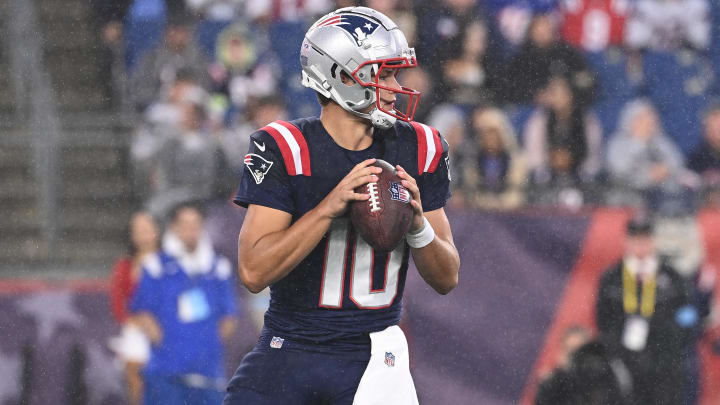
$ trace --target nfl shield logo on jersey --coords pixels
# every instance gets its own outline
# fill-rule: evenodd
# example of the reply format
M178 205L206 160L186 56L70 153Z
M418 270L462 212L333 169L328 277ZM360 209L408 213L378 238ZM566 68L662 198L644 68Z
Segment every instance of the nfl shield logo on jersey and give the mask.
M270 343L270 347L276 349L280 349L282 346L284 342L284 339L276 336L273 336Z
M273 164L273 162L267 160L256 154L250 153L245 156L244 160L244 164L246 165L254 179L257 185L261 183Z
M395 356L390 352L386 352L385 355L385 364L389 367L394 367L395 363Z
M390 182L390 186L389 191L391 194L391 199L393 200L400 201L406 203L410 203L410 195L408 191L398 182Z

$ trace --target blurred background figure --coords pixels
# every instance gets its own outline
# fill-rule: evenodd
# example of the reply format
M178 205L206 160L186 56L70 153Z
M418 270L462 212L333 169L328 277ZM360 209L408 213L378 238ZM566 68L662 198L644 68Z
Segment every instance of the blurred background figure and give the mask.
M154 101L157 94L163 92L168 87L173 85L178 71L183 70L191 72L200 85L206 88L209 84L206 61L194 38L192 28L192 17L183 10L169 16L163 41L145 54L140 61L138 66L132 71L130 78L130 88L133 105L137 111L142 111Z
M216 53L216 40L221 32L236 21L242 19L245 0L186 0L185 2L187 9L199 17L195 32L195 34L198 44L207 56L212 59Z
M704 192L704 200L708 205L717 207L720 206L720 104L713 104L706 111L703 118L703 139L699 145L692 151L688 161L688 168L700 176L701 186Z
M567 194L569 190L576 190L580 205L584 202L582 191L584 187L592 185L602 166L602 129L595 115L578 101L577 90L571 87L571 83L563 76L554 76L538 95L539 106L530 117L525 127L523 136L526 157L531 180L537 195L535 199L546 204L564 204L561 194Z
M134 213L130 220L128 236L128 255L117 260L113 268L112 276L110 280L110 300L113 317L122 326L121 335L109 341L111 348L115 351L125 367L125 376L128 392L128 397L130 405L139 405L142 401L143 388L142 369L147 362L150 354L149 341L140 328L129 320L129 305L142 274L142 263L147 257L155 254L159 246L159 232L158 225L150 214L141 211Z
M462 54L467 30L469 26L483 20L482 14L477 3L472 0L443 0L417 4L415 8L419 27L425 27L417 30L417 47L425 51L418 53L419 63L426 67L430 75L436 78L443 77L444 64L451 58L455 58ZM447 88L439 87L436 91L438 95L449 96ZM481 43L476 42L474 48L477 56L481 56L480 47Z
M606 343L615 355L621 359L631 374L633 383L633 404L679 404L684 403L687 374L687 355L693 330L699 321L697 310L691 305L691 297L683 279L655 249L652 224L645 217L636 217L629 222L626 229L627 234L624 244L624 255L621 261L607 270L600 282L596 306L596 320L601 340Z
M101 82L104 86L103 90L105 98L109 101L110 108L123 108L122 102L127 95L126 83L125 44L125 35L124 20L132 0L92 0L93 21L97 32L101 39L100 54L97 61L102 73Z
M694 179L684 167L683 155L673 143L663 132L654 107L646 100L636 100L626 105L622 114L618 132L613 136L608 145L607 161L610 174L616 186L625 191L620 191L618 197L623 198L632 197L625 192L634 192L636 197L640 196L641 200L634 203L648 206L651 210L675 215L687 212L693 208L688 186L694 184ZM623 203L633 203L624 199Z
M142 268L143 274L131 302L133 321L140 326L152 342L150 359L144 370L145 384L144 405L189 403L196 404L219 404L222 399L226 380L223 362L224 354L223 346L234 333L237 313L235 284L232 268L228 260L215 254L204 228L203 213L196 206L185 204L175 208L172 213L169 226L163 237L161 251L145 258Z
M712 328L711 319L714 292L717 281L718 270L711 263L705 262L689 277L690 305L697 314L698 319L696 324L691 329L691 333L687 348L687 375L685 391L685 403L689 405L698 404L700 400L701 386L701 361L699 351L699 345L706 332L710 332Z
M440 79L439 87L447 93L447 101L460 105L471 106L481 104L490 104L495 102L500 89L502 77L502 66L498 57L491 54L488 45L488 29L483 21L473 21L464 27L456 40L448 42L438 51L440 60L443 61L442 75Z
M411 2L404 0L366 0L365 6L376 10L384 14L397 24L400 29L405 35L408 43L411 47L416 45L416 41L417 23L415 14L411 9ZM416 88L410 85L405 87Z
M563 334L556 368L539 384L535 399L535 405L578 405L582 404L603 405L611 404L616 405L627 405L629 390L631 382L627 370L619 360L613 357L607 346L592 337L591 332L582 327L572 326L567 328Z
M506 210L518 207L524 202L524 188L527 180L524 159L518 146L513 128L505 114L499 109L492 107L479 107L472 112L471 125L468 136L458 147L457 157L451 162L453 169L456 201L462 201L462 205L467 208Z
M231 127L218 134L220 143L225 159L236 178L240 176L244 170L244 157L248 150L250 143L250 134L262 127L274 121L287 118L287 114L283 100L274 96L266 96L250 100L245 109L244 114L240 115ZM233 248L236 248L236 244L233 240Z
M553 76L565 76L572 88L576 89L575 102L580 105L586 105L594 100L595 84L594 74L590 71L582 54L577 50L561 40L558 34L557 17L551 12L536 14L532 19L527 30L525 42L510 61L504 76L505 82L503 94L506 102L526 104L534 102L540 90L546 87Z
M600 52L612 47L623 46L627 14L631 6L631 2L623 0L569 0L559 2L560 13L562 14L561 34L565 41L579 49L591 52Z
M709 2L705 0L639 0L631 4L631 11L626 28L626 44L633 49L648 49L666 51L670 51L685 47L701 50L707 49L710 39Z
M163 218L171 207L185 201L209 201L217 195L222 183L234 180L223 177L225 163L216 138L211 135L207 126L207 109L208 95L200 86L183 83L181 89L175 89L179 94L168 100L167 105L163 106L168 119L159 121L159 125L142 128L134 138L131 153L136 186L136 193L142 205L159 218Z
M209 66L213 99L212 103L216 117L216 126L219 127L228 122L234 121L236 116L246 113L247 105L255 99L272 95L277 91L277 80L279 76L279 69L273 55L268 52L268 43L252 33L244 23L237 23L223 30L218 37L215 57L215 61Z
M430 113L439 103L435 100L441 96L438 94L436 98L435 89L438 85L433 81L425 68L419 66L412 69L406 69L407 71L398 74L404 86L415 89L421 93L423 102L418 104L415 114L415 119L419 122L426 122Z

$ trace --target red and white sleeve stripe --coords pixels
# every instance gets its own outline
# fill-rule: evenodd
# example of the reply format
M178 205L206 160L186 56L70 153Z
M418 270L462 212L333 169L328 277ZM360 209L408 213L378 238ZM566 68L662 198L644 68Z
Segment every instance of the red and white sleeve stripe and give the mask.
M270 134L273 137L281 152L288 174L292 176L299 175L311 176L311 171L309 150L305 138L299 129L289 122L281 121L275 121L260 129Z
M421 175L424 173L433 173L437 168L443 152L443 148L441 142L440 137L436 129L424 124L416 122L411 122L412 125L416 132L418 143L418 174Z

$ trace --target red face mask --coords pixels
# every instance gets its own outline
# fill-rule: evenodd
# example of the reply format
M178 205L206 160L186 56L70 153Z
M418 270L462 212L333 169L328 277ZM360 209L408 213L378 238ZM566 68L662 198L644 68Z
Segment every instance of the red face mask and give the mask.
M376 107L381 111L403 121L412 121L421 95L421 93L413 89L402 86L399 89L379 84L379 79L384 69L399 69L412 68L417 66L417 62L415 57L408 58L406 57L397 57L385 59L367 61L357 67L351 74L353 78L363 87L374 87L376 94ZM407 96L406 105L403 105L404 112L396 110L388 110L382 107L380 100L380 90L386 90L399 95ZM357 74L359 70L369 64L375 64L379 66L375 73L373 81L367 82L360 79Z

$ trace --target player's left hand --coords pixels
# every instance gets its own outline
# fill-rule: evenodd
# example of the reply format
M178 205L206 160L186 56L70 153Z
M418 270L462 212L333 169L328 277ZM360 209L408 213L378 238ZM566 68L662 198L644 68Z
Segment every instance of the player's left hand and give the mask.
M414 214L411 226L409 232L411 233L419 231L424 226L424 216L421 201L420 192L415 178L409 175L402 166L398 165L396 167L398 176L402 179L402 185L410 192L412 199L410 203L413 209Z

